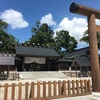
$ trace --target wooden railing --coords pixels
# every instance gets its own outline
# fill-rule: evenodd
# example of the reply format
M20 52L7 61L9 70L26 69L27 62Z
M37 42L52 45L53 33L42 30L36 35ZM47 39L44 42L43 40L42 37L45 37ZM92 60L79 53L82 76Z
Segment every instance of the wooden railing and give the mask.
M24 83L20 83L16 84L15 83L9 84L7 83L3 85L0 85L0 100L30 100L45 99L61 98L73 96L78 96L91 94L91 87L90 80L78 80L74 81L76 80L69 81L71 80L65 81L65 80L63 81L51 81L45 82L47 81L39 82L35 82L27 83L29 82Z

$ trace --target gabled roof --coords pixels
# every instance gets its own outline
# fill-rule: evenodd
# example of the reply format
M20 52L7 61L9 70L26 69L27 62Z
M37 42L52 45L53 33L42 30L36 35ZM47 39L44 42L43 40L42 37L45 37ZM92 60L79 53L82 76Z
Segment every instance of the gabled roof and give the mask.
M89 53L89 47L84 47L86 48L82 48L74 51L70 53L67 53L66 56L58 60L60 62L72 62L75 57L87 56L87 53Z
M85 66L90 66L90 62L88 57L76 57L74 60L76 61L78 65L82 67Z
M25 56L31 57L29 56L38 57L59 57L59 54L53 49L49 47L43 46L38 46L34 45L36 46L30 45L15 45L15 51L16 55L22 56L26 57Z
M64 58L70 58L79 57L84 55L89 51L89 47L87 47L79 49L67 54L66 55Z

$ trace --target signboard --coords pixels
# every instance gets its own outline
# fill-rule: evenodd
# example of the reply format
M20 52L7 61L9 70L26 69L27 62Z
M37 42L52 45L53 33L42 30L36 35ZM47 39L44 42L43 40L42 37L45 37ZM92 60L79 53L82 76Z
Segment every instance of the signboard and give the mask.
M5 54L0 54L0 65L14 65L14 56Z

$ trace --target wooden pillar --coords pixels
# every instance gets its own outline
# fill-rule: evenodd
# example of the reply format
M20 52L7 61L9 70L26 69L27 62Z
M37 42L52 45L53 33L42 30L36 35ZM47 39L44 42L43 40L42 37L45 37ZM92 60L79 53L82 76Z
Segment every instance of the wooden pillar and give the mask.
M9 77L9 72L10 66L6 66L8 67L7 70L7 77Z
M74 3L72 3L70 7L70 12L79 14L85 16L89 17L88 18L88 24L89 38L90 52L90 62L91 70L92 80L93 92L100 92L100 74L99 63L98 50L97 39L96 32L96 28L95 19L99 19L100 21L100 10L98 10L88 7L78 4Z
M82 77L82 66L80 66L80 77Z
M48 57L48 71L50 71L50 59Z
M90 14L92 15L88 16L88 24L89 38L90 52L90 62L91 70L92 80L93 92L100 92L100 77L99 62L98 50L97 39L96 29L95 20L95 14Z
M72 70L70 66L69 69L71 78L72 76Z
M78 76L77 69L77 65L75 63L75 68L76 78Z
M86 66L87 68L87 72L86 72L88 76L89 77L90 77L89 72L89 68L90 67Z
M22 71L24 71L24 64L25 60L23 56L22 65Z
M58 63L58 67L59 69L58 69L60 72L60 62Z
M48 58L46 58L46 66L45 71L49 71L50 69L50 59Z

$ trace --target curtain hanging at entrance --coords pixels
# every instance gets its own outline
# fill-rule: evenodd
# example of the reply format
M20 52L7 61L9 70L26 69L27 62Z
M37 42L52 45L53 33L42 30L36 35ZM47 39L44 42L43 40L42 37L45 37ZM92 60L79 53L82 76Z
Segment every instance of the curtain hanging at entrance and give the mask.
M30 57L25 57L24 59L26 64L29 63L37 62L39 64L45 64L46 58L42 58Z

